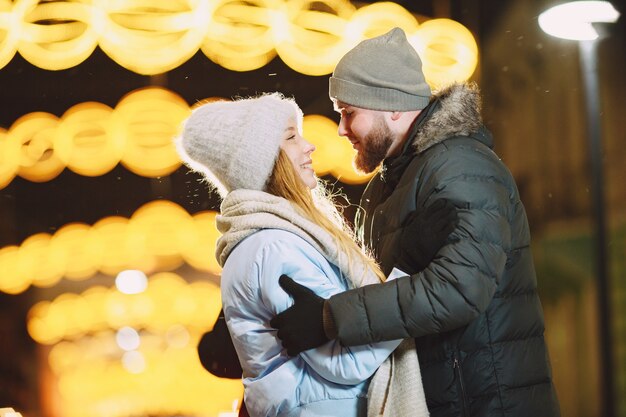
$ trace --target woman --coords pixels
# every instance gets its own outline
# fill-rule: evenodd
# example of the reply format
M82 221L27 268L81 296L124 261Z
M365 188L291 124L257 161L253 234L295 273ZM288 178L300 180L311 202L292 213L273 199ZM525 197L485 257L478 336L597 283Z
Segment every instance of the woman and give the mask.
M367 416L367 395L369 380L383 362L389 364L374 378L376 391L370 393L370 414L377 415L386 407L390 385L395 378L392 365L386 359L401 344L401 340L347 348L334 341L292 357L287 356L269 323L271 318L291 305L292 301L279 285L279 277L284 274L305 285L324 298L345 290L384 279L380 269L359 247L330 199L325 196L312 168L311 154L316 148L301 136L302 113L294 101L277 94L268 94L256 98L211 103L198 107L185 123L182 135L177 141L177 148L184 162L193 169L202 172L209 183L219 191L223 199L217 225L222 235L217 244L216 257L223 267L221 287L225 318L243 370L245 404L251 416ZM409 348L408 360L401 366L410 370L411 377L420 379L416 353ZM419 407L426 408L422 399L403 399L414 417L419 415Z

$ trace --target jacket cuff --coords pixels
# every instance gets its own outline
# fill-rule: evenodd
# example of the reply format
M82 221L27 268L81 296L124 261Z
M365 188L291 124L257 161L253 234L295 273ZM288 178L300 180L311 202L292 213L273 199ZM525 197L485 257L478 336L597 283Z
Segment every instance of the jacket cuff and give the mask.
M322 318L324 331L327 337L331 340L336 339L338 335L338 331L336 326L330 305L326 300L323 305L323 314Z

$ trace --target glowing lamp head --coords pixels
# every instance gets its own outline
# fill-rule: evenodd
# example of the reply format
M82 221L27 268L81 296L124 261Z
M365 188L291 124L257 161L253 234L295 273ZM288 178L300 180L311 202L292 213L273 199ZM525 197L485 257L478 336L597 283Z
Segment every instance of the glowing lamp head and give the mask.
M592 24L595 23L614 23L619 18L620 14L610 2L606 1L575 1L555 6L540 14L538 21L539 25L543 31L551 35L559 38L582 41L589 40L595 40L600 36Z

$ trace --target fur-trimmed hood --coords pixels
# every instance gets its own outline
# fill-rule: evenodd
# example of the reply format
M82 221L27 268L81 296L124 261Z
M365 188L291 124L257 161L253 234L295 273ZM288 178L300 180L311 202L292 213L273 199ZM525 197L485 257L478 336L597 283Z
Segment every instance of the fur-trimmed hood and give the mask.
M438 103L433 103L437 108L433 109L433 113L417 127L417 132L412 144L417 154L449 137L458 136L472 136L483 129L481 114L481 100L478 86L473 83L453 84L435 93L434 98Z

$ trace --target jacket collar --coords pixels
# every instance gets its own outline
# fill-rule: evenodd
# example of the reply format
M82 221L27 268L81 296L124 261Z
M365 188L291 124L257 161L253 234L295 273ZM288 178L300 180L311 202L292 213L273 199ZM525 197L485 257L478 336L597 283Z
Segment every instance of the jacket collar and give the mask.
M433 109L424 121L416 130L412 143L414 150L418 154L449 137L460 136L470 136L490 147L493 146L491 135L483 126L481 116L481 102L479 90L475 83L467 83L463 84L454 84L441 90L434 96L433 100L438 102L437 108Z
M483 125L480 113L480 93L475 83L468 83L464 84L454 84L440 91L431 98L430 102L415 119L408 137L414 139L406 141L399 155L385 159L380 169L380 178L388 185L395 187L402 174L415 155L448 138L456 136L470 136L488 146L493 148L493 141L489 132Z
M473 82L465 84L454 84L442 90L433 96L428 106L420 112L413 124L409 136L412 140L406 141L400 155L385 159L381 167L380 174L381 179L390 186L394 187L409 163L415 155L450 137L457 136L470 136L490 147L494 146L491 135L483 126L480 114L480 96L478 88Z

